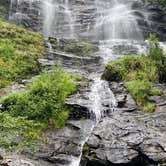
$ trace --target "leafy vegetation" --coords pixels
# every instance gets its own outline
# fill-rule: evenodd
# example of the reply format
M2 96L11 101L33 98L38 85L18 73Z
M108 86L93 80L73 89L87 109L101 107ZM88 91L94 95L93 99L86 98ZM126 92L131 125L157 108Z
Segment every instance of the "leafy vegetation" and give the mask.
M26 143L31 142L31 139L35 140L46 126L52 126L58 128L64 125L69 115L69 111L65 104L66 97L75 92L77 88L76 81L81 78L76 76L70 75L61 70L57 69L51 72L43 72L39 77L35 78L29 86L27 91L18 93L11 94L1 99L1 103L3 108L0 114L0 116L4 117L4 124L1 119L0 125L1 131L1 136L0 145L4 143L4 146L13 146L13 141L7 140L8 133L6 131L8 130L22 136Z
M105 68L105 70L102 76L102 78L107 80L110 81L115 81L119 82L122 81L126 81L125 86L129 91L133 97L136 101L138 106L143 110L147 112L151 112L155 110L155 107L153 103L149 100L149 96L152 95L161 95L161 92L152 88L151 83L166 82L166 55L160 47L158 41L158 40L155 35L151 34L149 38L150 48L148 54L149 55L140 55L142 56L131 55L125 56L117 60L112 61L107 64Z
M22 28L6 22L0 19L0 89L10 84L10 83L19 79L27 78L34 74L39 73L40 69L40 66L37 61L38 58L43 56L45 51L43 38L40 34L26 30Z
M164 9L166 10L166 0L159 0Z

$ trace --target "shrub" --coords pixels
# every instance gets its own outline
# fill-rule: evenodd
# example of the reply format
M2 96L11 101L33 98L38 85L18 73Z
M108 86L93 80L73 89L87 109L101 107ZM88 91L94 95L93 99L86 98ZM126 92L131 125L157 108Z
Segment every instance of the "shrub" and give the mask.
M148 55L139 55L141 56L131 55L125 56L119 59L110 62L106 65L102 78L107 80L110 81L126 81L125 85L133 97L136 101L137 105L143 110L147 112L151 112L156 109L155 108L154 104L149 101L148 98L151 95L161 95L161 91L159 90L153 89L151 86L151 82L155 83L162 82L166 82L166 55L160 46L157 38L155 35L151 34L149 38L149 46L150 46L149 50Z
M48 124L50 120L51 121L56 124L54 126L59 127L64 124L64 123L68 117L68 110L66 106L65 105L65 101L66 97L73 93L76 90L75 77L73 77L58 69L50 73L44 72L40 75L40 77L34 79L32 83L28 88L29 89L25 92L12 94L2 99L1 102L3 106L3 110L11 115L15 117L19 116L24 117L26 117L31 120L44 121Z
M135 81L130 81L125 83L125 86L129 91L133 97L136 101L138 106L146 112L151 112L155 110L155 108L154 104L150 102L148 98L149 96L150 95L155 92L153 88L152 88L150 83L149 81L139 80L133 80Z
M149 38L150 47L149 51L148 56L155 64L155 65L157 68L157 72L159 76L159 81L162 82L166 82L166 52L165 54L162 48L161 48L159 44L158 39L156 36L157 35L151 34Z

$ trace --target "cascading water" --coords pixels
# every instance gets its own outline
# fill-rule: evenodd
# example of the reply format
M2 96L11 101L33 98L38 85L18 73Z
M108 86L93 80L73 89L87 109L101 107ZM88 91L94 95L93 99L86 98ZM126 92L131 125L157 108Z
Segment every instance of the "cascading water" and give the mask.
M69 0L64 0L63 2L59 1L49 0L44 0L42 3L43 22L43 33L45 37L54 36L69 38L73 38L75 37L74 28L74 14L71 9Z
M96 33L102 36L99 36L104 38L102 39L135 39L137 40L142 39L142 35L138 26L137 19L136 21L136 16L132 13L134 13L134 10L131 9L132 3L124 1L117 0L105 1L107 2L98 0L96 2L98 16L95 25Z
M43 13L44 17L43 22L43 33L45 37L48 37L52 35L52 30L53 22L57 22L57 20L55 16L57 9L58 11L58 7L57 3L52 0L44 0L43 3Z
M103 64L100 65L104 67L105 63L107 63L110 59L114 59L118 56L122 56L123 52L124 54L127 49L128 53L141 53L146 50L144 45L143 45L141 40L143 39L142 34L138 26L136 16L135 18L134 12L131 7L132 4L130 3L118 0L111 0L106 2L100 0L96 0L97 11L98 15L94 28L95 35L93 35L99 39L103 39L99 41L100 47L100 55L103 60ZM105 111L109 110L109 112L112 112L116 106L116 101L114 96L112 92L109 87L108 82L101 80L100 77L101 73L99 72L98 74L94 73L91 74L91 79L94 81L91 87L91 91L89 95L89 99L91 103L90 110L95 116L96 124L91 128L93 129L101 119ZM78 161L77 164L71 164L71 166L79 166ZM86 139L83 144L88 140Z

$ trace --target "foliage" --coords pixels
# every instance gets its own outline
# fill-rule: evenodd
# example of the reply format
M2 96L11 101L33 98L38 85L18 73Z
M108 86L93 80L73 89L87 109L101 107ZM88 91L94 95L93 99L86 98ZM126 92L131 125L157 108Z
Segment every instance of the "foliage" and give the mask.
M16 117L19 116L26 117L29 119L37 120L42 121L49 121L51 117L52 118L56 120L56 118L62 118L62 120L67 117L65 102L66 97L71 94L76 90L76 86L74 82L74 78L62 71L57 69L57 70L49 73L45 72L43 72L40 76L40 77L34 79L30 86L29 86L27 91L22 93L17 93L9 95L1 100L1 102L6 112L11 113L9 114Z
M38 73L40 71L40 67L37 61L38 58L43 56L45 48L44 47L44 42L42 36L37 33L26 30L22 28L6 22L0 19L0 88L2 88L14 81L15 81L21 78L27 78L34 74Z
M154 62L146 56L144 55L139 56L133 55L127 55L129 56L124 56L124 57L110 62L106 65L105 70L102 76L102 78L107 80L110 81L116 81L118 82L126 79L129 80L140 79L149 80L154 82L158 82L158 78L157 69Z
M159 0L164 9L166 10L166 0Z
M151 34L149 38L150 48L148 55L149 58L154 62L157 69L157 73L159 77L159 81L162 82L166 82L166 52L165 54L163 50L160 46L157 38L156 35L152 34Z
M151 95L151 94L153 90L149 81L139 80L133 80L135 81L130 81L125 83L125 87L129 90L131 94L136 101L138 106L142 108L144 110L142 111L149 112L153 112L155 108L154 104L149 101L148 96Z
M35 137L37 140L40 135L42 130L47 127L50 126L58 128L62 127L68 118L69 112L68 108L65 104L66 97L75 92L77 87L75 82L81 77L70 75L61 70L57 69L51 72L44 72L38 77L34 79L25 92L22 92L11 94L1 99L2 109L0 113L1 122L0 123L1 132L0 139L0 147L10 148L18 146L22 146L26 144L30 144L35 142ZM13 143L13 139L16 140L16 138L21 136L21 144L16 142Z
M139 55L141 56L131 55L125 56L119 59L111 61L106 65L102 78L107 80L110 81L115 81L119 82L122 81L126 81L125 86L129 91L133 97L136 101L137 105L143 110L146 112L151 112L155 110L155 107L153 103L149 100L149 96L154 95L161 95L161 91L152 88L151 83L166 82L166 55L160 46L157 38L155 35L151 34L149 38L149 51L147 55Z

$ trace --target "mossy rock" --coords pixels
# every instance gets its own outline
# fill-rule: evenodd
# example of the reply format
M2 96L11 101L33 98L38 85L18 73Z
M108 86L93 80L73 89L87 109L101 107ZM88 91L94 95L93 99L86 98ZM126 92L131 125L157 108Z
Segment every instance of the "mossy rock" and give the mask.
M59 40L55 38L49 38L49 40L52 45L53 49L66 52L69 53L75 54L79 56L89 56L93 53L98 51L98 47L84 40L78 39L59 39Z

